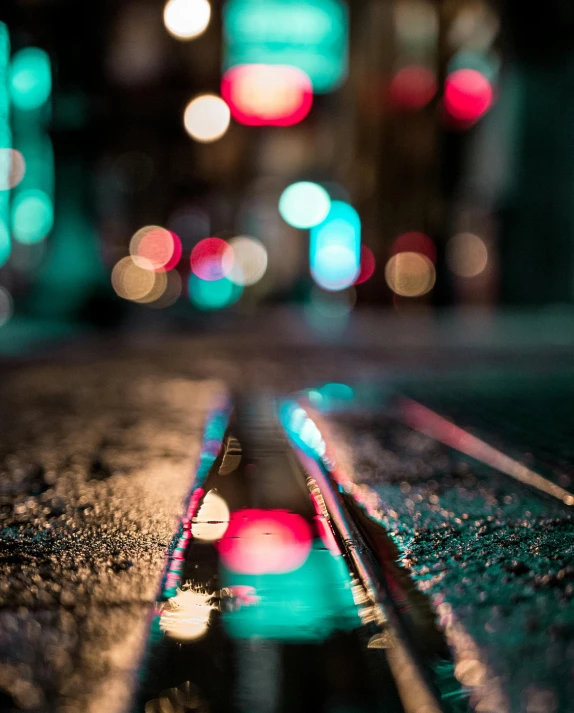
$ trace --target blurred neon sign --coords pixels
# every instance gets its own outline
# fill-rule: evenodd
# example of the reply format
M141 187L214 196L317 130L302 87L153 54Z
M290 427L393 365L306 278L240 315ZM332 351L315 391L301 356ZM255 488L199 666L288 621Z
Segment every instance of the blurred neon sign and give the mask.
M224 68L247 64L290 65L303 71L311 80L314 92L320 93L334 90L345 80L348 66L348 9L344 0L228 0L224 7L223 18L225 46L224 57Z
M279 65L241 65L232 67L226 71L222 79L221 88L221 96L227 103L235 120L242 124L252 126L290 126L298 123L304 119L311 109L313 98L313 89L311 81L305 73L296 67Z

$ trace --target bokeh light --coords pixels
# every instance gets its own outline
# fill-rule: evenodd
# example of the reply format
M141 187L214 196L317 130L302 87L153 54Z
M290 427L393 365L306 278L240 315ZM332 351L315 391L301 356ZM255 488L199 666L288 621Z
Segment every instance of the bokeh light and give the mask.
M150 266L146 269L135 263L131 257L124 257L116 263L112 271L111 278L112 285L116 294L126 300L138 301L143 300L153 291L157 276L162 273L155 273Z
M283 191L279 201L279 211L284 221L293 227L301 229L308 229L321 223L326 219L331 207L331 201L328 192L316 183L304 181L292 184Z
M421 296L429 292L435 284L436 276L434 265L426 256L415 252L400 252L389 259L385 268L385 279L390 289L397 295L407 297L416 297Z
M147 303L150 308L161 309L166 308L174 304L182 294L182 280L178 272L172 269L171 271L163 274L166 276L167 282L165 289L161 295L154 300Z
M237 302L241 296L242 292L242 288L234 283L226 277L213 281L203 280L192 273L189 277L188 286L190 300L197 308L205 311L218 310L229 306Z
M168 0L164 8L163 17L165 26L169 33L178 39L187 40L197 37L203 33L208 27L211 15L211 7L208 0Z
M319 250L314 257L311 273L316 283L324 289L332 291L342 290L348 287L354 283L357 277L358 269L356 258L354 251L343 245L328 245Z
M133 298L133 301L143 304L150 304L155 302L163 296L168 286L168 282L167 273L163 272L155 272L153 285L150 291L142 297L138 298ZM144 267L141 263L138 267ZM145 267L142 269L150 269Z
M474 69L464 68L455 71L448 75L445 81L444 104L446 110L450 116L459 121L472 124L487 112L493 102L493 92L490 82L482 73Z
M446 246L446 260L449 267L454 274L460 277L467 278L475 277L484 271L488 262L488 250L483 240L478 236L472 233L466 232L462 232L457 234L450 239Z
M47 101L51 93L52 85L50 59L46 52L38 48L30 47L19 50L13 57L11 64L9 81L11 100L18 109L26 111L37 109Z
M234 119L242 124L252 126L290 126L301 122L308 114L311 108L313 99L313 89L310 79L302 70L291 66L254 64L256 65L241 65L230 68L223 76L221 86L221 95L229 106Z
M234 253L232 248L229 243L219 238L213 237L208 237L196 244L191 253L190 260L192 273L199 278L205 281L216 281L228 275L232 271L234 264Z
M233 513L225 535L219 544L219 551L222 562L232 572L247 574L281 574L299 569L307 559L311 550L312 540L311 528L304 518L288 511L272 510L245 509Z
M224 53L223 62L226 68L246 64L289 65L302 70L311 80L314 93L329 92L337 88L346 78L348 66L348 35L349 23L347 3L343 0L297 0L293 2L282 0L227 0L223 6Z
M232 238L229 242L229 246L233 249L223 254L223 263L232 258L232 264L227 274L229 279L237 285L246 286L254 285L262 279L267 269L268 261L267 251L263 244L257 239L247 236L239 236Z
M187 132L191 137L199 142L206 143L216 141L226 133L230 123L230 109L224 100L213 94L206 94L197 97L188 103L184 113L184 125Z
M439 28L439 20L436 6L428 0L398 0L393 7L395 29L401 47L415 52L433 47L437 40Z
M224 535L229 524L230 514L226 501L214 490L210 490L205 496L197 514L192 521L192 535L197 539L206 542L214 542L221 539Z
M26 166L24 158L21 152L13 149L4 148L0 150L0 191L4 191L12 189L18 185L24 177L26 170Z
M427 67L416 65L409 65L399 70L392 78L389 91L390 104L397 109L416 110L423 108L433 99L437 91L437 81L434 72Z
M360 272L361 222L357 211L350 205L342 201L333 201L329 213L324 221L311 230L310 241L310 263L311 273L316 283L321 287L327 290L340 290L350 287L356 280Z
M356 285L362 284L370 279L374 274L376 267L376 260L373 251L368 246L362 245L361 247L360 262L360 272L354 283Z
M11 241L10 237L10 233L7 226L3 220L0 220L0 268L7 262L10 257L12 249Z
M394 242L390 254L395 255L402 252L407 252L420 253L429 259L432 263L436 263L436 246L430 237L423 233L415 231L411 231L398 236Z
M53 225L53 206L52 201L46 193L38 189L28 189L18 193L14 199L12 206L12 232L14 239L23 244L31 244L39 242L47 236Z
M134 262L145 269L150 268L156 272L170 270L178 264L182 253L181 241L177 235L159 226L151 225L142 228L135 233L130 241L129 250Z
M11 295L7 289L1 286L0 287L0 327L4 326L9 321L12 316L13 312L13 301Z

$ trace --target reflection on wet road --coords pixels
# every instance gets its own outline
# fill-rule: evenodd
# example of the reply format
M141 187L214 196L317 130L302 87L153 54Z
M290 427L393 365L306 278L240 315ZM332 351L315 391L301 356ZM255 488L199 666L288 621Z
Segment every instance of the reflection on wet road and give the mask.
M173 713L186 710L258 713L297 711L355 713L403 711L384 648L380 648L381 630L375 624L360 581L352 576L346 560L307 485L303 471L271 411L273 406L257 401L239 403L225 432L226 413L219 413L208 426L202 459L188 508L172 550L160 598L150 630L147 653L133 710L149 713Z

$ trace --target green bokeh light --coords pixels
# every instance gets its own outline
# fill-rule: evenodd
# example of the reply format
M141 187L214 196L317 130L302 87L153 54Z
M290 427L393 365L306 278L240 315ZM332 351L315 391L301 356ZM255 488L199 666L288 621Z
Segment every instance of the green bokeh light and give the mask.
M242 287L232 282L226 277L218 280L212 281L203 280L192 273L189 278L188 286L189 288L189 297L192 303L200 309L208 311L221 309L231 305L238 301L243 291Z
M9 231L6 225L3 221L0 221L0 268L8 261L11 253L11 243Z
M53 226L53 207L52 200L44 191L32 189L20 192L15 198L12 207L12 230L14 239L23 244L31 244L39 242L47 236Z
M322 222L328 216L331 206L331 200L326 190L317 184L310 182L298 182L287 187L282 194L279 201L279 211L283 219L290 225L296 228L305 229L310 228Z
M51 93L52 83L50 60L46 52L38 48L30 47L21 50L14 55L10 69L10 93L13 104L20 110L27 111L40 108L48 99Z

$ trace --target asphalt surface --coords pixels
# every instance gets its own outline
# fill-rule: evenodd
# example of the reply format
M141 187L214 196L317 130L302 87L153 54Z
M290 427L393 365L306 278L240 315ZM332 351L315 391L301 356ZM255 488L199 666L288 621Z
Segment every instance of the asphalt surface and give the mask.
M536 711L551 713L571 711L574 696L574 521L571 507L521 484L511 478L416 431L388 414L392 412L325 415L340 466L359 487L358 491L393 538L401 562L420 591L427 595L453 653L455 677L468 689L471 704L479 711ZM398 389L453 420L564 487L570 486L572 474L571 448L573 379L571 374L522 377L499 371L483 378L433 379L397 384Z

